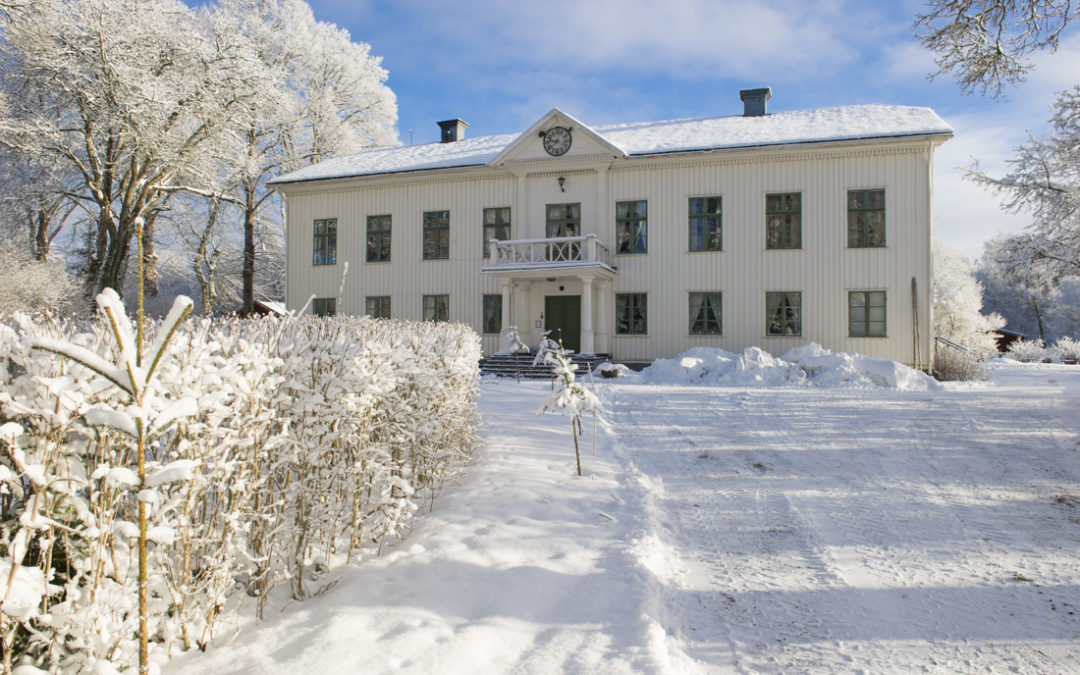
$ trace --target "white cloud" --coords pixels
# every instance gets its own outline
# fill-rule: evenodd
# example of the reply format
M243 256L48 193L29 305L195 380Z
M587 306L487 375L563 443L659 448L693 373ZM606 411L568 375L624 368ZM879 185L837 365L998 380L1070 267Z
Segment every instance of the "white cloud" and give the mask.
M1004 175L1008 169L1006 161L1013 153L1013 149L1025 139L1023 131L998 119L980 115L960 115L948 119L955 131L955 137L940 147L935 156L935 232L940 239L956 247L969 257L977 258L981 255L983 242L1000 233L1018 232L1030 223L1030 217L1023 214L1012 214L1002 211L998 201L991 192L965 179L965 175L977 159L981 170L991 175Z

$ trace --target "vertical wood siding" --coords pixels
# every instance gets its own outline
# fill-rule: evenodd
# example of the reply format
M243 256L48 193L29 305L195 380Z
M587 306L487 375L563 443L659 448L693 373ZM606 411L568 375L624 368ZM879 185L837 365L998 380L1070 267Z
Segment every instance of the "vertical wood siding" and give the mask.
M420 320L424 294L449 294L451 319L481 328L483 294L499 294L499 282L482 274L482 209L511 205L513 238L544 237L546 203L581 202L583 232L595 232L613 251L615 246L614 203L627 200L648 200L648 253L614 256L618 274L611 293L648 293L648 336L610 336L614 358L630 360L672 356L693 346L708 345L736 352L755 344L777 355L811 340L836 351L854 351L908 363L914 362L911 278L917 278L921 352L924 364L930 351L929 150L926 140L867 148L703 155L699 160L637 159L615 162L607 171L569 165L562 171L547 164L531 173L526 167L494 176L488 168L464 175L318 189L310 185L288 189L288 307L299 308L310 296L336 296L345 262L349 262L348 277L339 312L362 313L367 295L391 295L393 317ZM868 188L886 190L886 248L848 249L846 191ZM802 249L766 250L765 194L777 192L802 193ZM688 251L688 198L698 196L723 197L723 252ZM848 291L886 291L886 338L848 338ZM802 292L803 336L790 338L765 336L765 295L769 290ZM723 336L689 336L688 293L696 291L723 292ZM422 261L422 212L431 210L450 210L450 260ZM366 217L392 214L391 263L365 263ZM338 218L338 263L331 266L312 266L312 229L314 219ZM536 307L515 307L513 321L531 323ZM485 353L499 349L498 335L483 336ZM614 302L608 296L594 303L598 311L614 312ZM536 283L527 295L534 305L543 299ZM566 177L564 193L556 183L559 175Z

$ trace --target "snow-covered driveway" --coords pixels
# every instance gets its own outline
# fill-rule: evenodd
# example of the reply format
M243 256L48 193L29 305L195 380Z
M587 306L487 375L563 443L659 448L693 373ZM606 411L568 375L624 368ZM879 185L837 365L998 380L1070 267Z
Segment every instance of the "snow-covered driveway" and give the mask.
M600 429L597 458L591 455L588 421L583 446L584 478L576 478L567 418L535 415L548 386L505 382L484 384L485 446L461 483L450 487L397 550L347 569L328 593L268 614L268 620L221 640L207 654L182 656L167 672L260 673L565 673L686 672L798 673L967 672L1080 673L1080 367L999 367L992 385L942 391L906 392L880 389L718 388L618 384L603 386L609 427Z
M999 368L995 386L944 392L765 389L704 389L696 387L617 387L610 396L618 443L645 484L649 518L641 557L660 581L662 617L672 651L683 651L706 671L751 672L1080 672L1080 411L1080 373L1065 367Z

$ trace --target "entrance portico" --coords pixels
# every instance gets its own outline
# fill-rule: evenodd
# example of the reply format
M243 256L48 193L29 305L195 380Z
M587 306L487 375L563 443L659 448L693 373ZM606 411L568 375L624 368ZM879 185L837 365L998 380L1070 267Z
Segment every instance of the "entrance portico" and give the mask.
M545 239L492 241L490 252L493 264L483 268L483 273L499 279L502 298L502 332L510 325L516 325L523 339L532 344L538 343L542 332L556 328L573 330L573 322L567 322L563 316L569 307L579 306L579 336L562 335L564 342L573 342L575 337L579 337L581 354L610 353L612 322L612 283L617 274L608 261L610 252L593 234L577 237L558 237ZM547 316L550 311L558 311L559 317ZM570 297L580 298L576 304Z

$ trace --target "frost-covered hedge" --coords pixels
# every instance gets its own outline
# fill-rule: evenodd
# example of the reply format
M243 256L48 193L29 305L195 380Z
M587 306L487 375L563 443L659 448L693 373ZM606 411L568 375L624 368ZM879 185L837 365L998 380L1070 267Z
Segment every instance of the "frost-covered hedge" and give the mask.
M165 402L195 399L197 413L178 419L147 448L147 489L137 490L135 450L108 411L140 419L118 388L79 364L30 345L66 340L115 361L114 337L101 325L79 328L63 322L37 322L19 316L0 321L0 633L6 667L23 658L39 668L72 672L108 672L137 662L137 505L140 499L148 511L151 638L156 654L206 644L231 600L248 594L260 615L270 589L287 584L298 599L319 591L317 580L327 567L363 550L378 550L386 538L399 534L417 509L434 498L453 470L468 460L476 442L479 339L467 326L340 317L331 319L207 320L182 324L157 366L152 395Z

